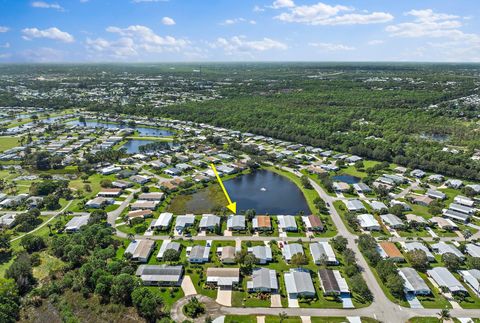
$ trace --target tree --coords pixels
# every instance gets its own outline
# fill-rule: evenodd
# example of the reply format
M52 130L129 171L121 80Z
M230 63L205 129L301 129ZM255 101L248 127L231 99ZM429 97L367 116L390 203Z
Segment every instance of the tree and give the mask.
M442 309L441 311L436 314L440 317L438 318L443 321L448 320L451 318L450 311L449 309Z
M387 289L388 287L393 296L397 298L402 299L404 295L404 280L397 274L393 275L391 275L387 278L386 283Z
M0 322L11 323L16 322L19 318L20 302L20 298L18 295L18 291L14 281L9 279L0 278Z
M301 178L301 183L303 187L307 189L311 189L312 187L311 182L310 184L309 178L305 175L304 174Z
M121 274L115 277L114 277L112 282L111 289L111 298L114 303L122 304L128 306L132 304L131 294L136 287L141 286L137 278L127 274Z
M369 302L373 300L373 296L366 283L362 276L360 274L356 274L350 279L352 291L357 294L367 302Z
M32 234L22 237L20 244L28 253L30 253L44 249L46 246L46 244L43 238L39 236L31 235Z
M285 312L281 312L280 314L279 312L279 319L280 323L284 322L288 317L286 313Z
M348 241L345 237L341 236L337 236L331 239L331 241L332 247L337 251L342 253L347 247L348 243Z
M412 267L419 271L424 272L428 269L429 265L429 261L427 256L425 252L422 250L418 249L414 249L406 253L406 256L409 262L411 263Z
M444 263L448 270L452 271L456 271L460 269L461 265L461 260L459 257L452 253L444 253L441 258L442 258L442 262Z
M296 253L291 257L290 264L295 267L300 267L308 264L308 259L305 254L301 253Z
M179 260L180 254L179 252L173 249L169 249L165 251L163 255L163 260L167 262L174 262Z
M131 295L132 303L136 308L140 316L144 317L147 321L151 322L155 322L157 318L161 317L163 306L163 301L161 297L154 293L146 287L138 287L133 290Z
M475 269L480 270L480 258L476 257L468 257L466 263L468 269Z
M205 306L201 303L200 303L196 297L192 297L183 308L183 311L185 315L191 318L196 318L204 313L205 313Z
M100 182L101 187L106 188L111 188L112 186L112 181L108 179L102 179Z
M53 194L49 194L49 195L45 197L43 201L46 209L49 210L55 210L60 208L61 206L59 202L59 198L57 195Z
M6 270L5 277L13 279L16 282L19 293L23 295L30 291L33 286L36 282L35 277L34 279L32 268L29 257L26 253L20 253L9 268Z

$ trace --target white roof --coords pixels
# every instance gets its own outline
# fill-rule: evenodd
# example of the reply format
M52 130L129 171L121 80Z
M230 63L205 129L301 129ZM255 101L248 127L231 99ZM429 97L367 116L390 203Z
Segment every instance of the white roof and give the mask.
M280 229L281 228L297 228L295 217L290 215L278 215L277 217Z
M361 214L357 216L358 221L359 220L361 227L365 228L374 227L379 227L380 225L373 215L369 214Z
M456 292L460 291L467 292L464 286L454 277L452 273L449 272L447 268L443 267L435 267L427 271L428 275L433 278L438 285L447 287L451 292Z

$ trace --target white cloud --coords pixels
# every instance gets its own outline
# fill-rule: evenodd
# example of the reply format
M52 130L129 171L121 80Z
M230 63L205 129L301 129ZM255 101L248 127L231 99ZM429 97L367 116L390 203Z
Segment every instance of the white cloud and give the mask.
M242 23L247 23L255 25L256 23L256 21L254 20L248 20L244 18L240 17L238 18L227 19L220 23L220 25L232 25Z
M4 33L9 31L11 29L5 26L0 26L0 33Z
M31 3L31 6L35 8L51 9L55 9L60 11L64 11L64 8L58 4L56 3L49 3L42 1L35 1Z
M295 7L293 0L275 0L272 5L272 8L278 9L281 8L288 8Z
M258 12L256 13L263 12L265 11L265 9L257 5L255 5L253 9L253 12Z
M377 45L382 44L385 42L382 40L371 40L366 43L369 45Z
M55 27L53 27L46 29L42 30L35 28L26 28L22 30L22 34L23 34L22 38L26 40L31 40L35 38L44 38L61 41L66 43L70 43L74 42L74 37L70 34L59 29Z
M21 55L26 61L39 62L55 62L64 61L65 57L67 57L65 52L56 49L45 47L40 48L29 49L22 52Z
M255 52L261 52L271 50L285 50L289 47L283 43L266 37L260 40L247 40L245 36L235 36L228 39L226 38L218 38L215 42L211 44L211 47L217 49L219 48L224 50L227 55L246 54L251 55Z
M0 45L0 48L10 48L11 46L9 42L7 42L2 45Z
M107 40L103 38L92 39L88 38L86 42L86 46L89 51L95 53L108 57L123 58L134 56L140 56L141 54L148 53L179 52L191 43L185 39L178 39L171 36L162 36L158 35L151 29L145 26L139 25L133 25L126 28L121 28L113 26L108 27L105 31L122 36L116 40Z
M309 43L310 46L317 48L323 51L350 51L355 50L355 47L349 46L343 44L329 43Z
M162 20L162 24L170 26L173 25L177 24L176 23L173 18L167 17L163 17Z
M449 38L477 38L478 41L478 35L472 34L466 34L459 29L463 25L458 16L440 13L436 13L431 9L427 9L423 10L412 10L406 13L406 15L414 17L412 22L401 23L394 25L388 25L385 30L393 36L411 38L423 37L442 38L442 37Z
M377 12L367 13L363 11L357 13L354 8L341 5L336 5L334 6L320 2L318 4L297 6L295 5L286 7L287 11L283 12L273 18L286 22L297 23L301 23L309 25L344 25L365 24L384 23L390 21L394 18L390 13L382 12ZM272 7L275 8L281 8L275 1Z
M0 59L4 59L9 58L12 56L10 53L0 53Z

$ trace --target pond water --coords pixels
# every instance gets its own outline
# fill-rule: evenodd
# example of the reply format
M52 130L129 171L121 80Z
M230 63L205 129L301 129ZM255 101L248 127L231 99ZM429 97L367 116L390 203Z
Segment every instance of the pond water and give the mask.
M139 147L143 145L144 145L155 142L152 140L141 140L134 139L130 140L121 147L126 149L127 153L132 154L140 153L139 152Z
M257 214L290 215L294 215L301 211L307 214L311 213L306 200L300 189L292 182L287 178L270 171L264 170L259 170L246 175L240 176L228 181L223 182L232 200L237 202L237 212L249 209L255 209Z
M450 139L450 135L446 134L429 134L425 133L420 135L420 138L433 141L440 142L445 142L449 140Z
M343 175L337 175L332 177L333 180L336 181L343 182L349 184L355 184L360 182L362 180L359 178L351 175L345 174L341 174Z
M84 123L77 120L67 122L68 125L72 125L79 126L95 128L105 128L112 129L116 128L120 129L129 128L126 124L113 123L109 123L95 120L88 120ZM152 136L156 137L171 136L172 132L164 129L156 128L152 128L139 126L134 128L139 132L141 136Z

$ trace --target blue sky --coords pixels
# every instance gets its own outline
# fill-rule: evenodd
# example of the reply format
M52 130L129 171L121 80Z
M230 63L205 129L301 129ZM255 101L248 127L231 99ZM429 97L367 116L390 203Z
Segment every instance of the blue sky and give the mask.
M142 62L183 61L437 61L480 62L480 3L473 0L361 0L318 1L314 0L77 0L38 1L0 0L0 62Z

